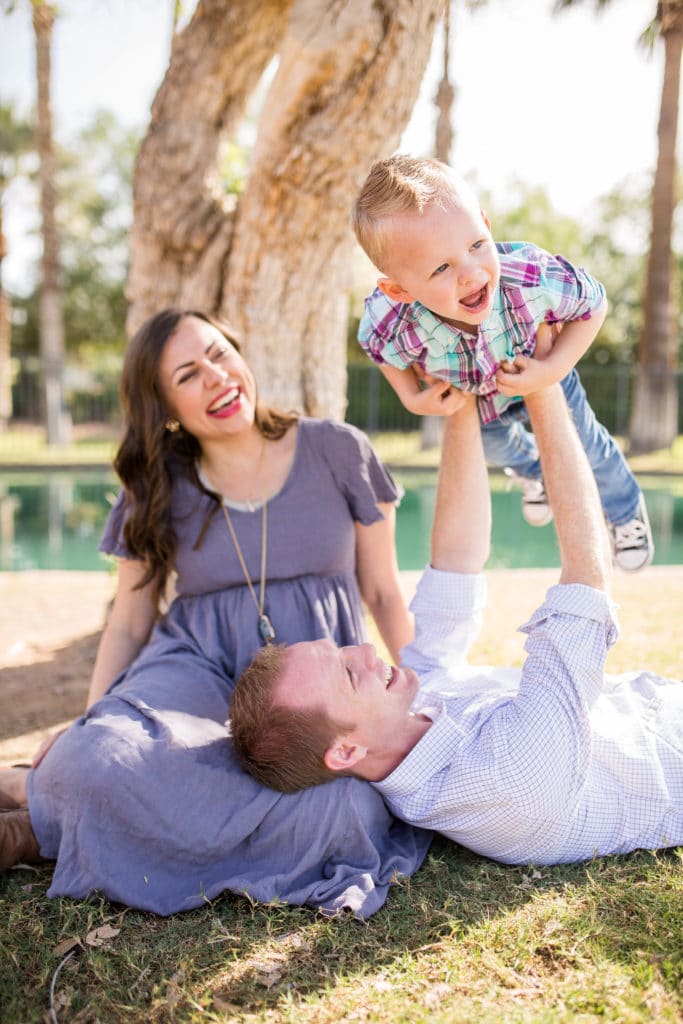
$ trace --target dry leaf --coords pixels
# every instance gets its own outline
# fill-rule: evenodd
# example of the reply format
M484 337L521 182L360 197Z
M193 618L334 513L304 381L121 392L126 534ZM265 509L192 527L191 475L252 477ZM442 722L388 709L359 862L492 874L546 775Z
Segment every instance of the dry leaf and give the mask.
M121 929L112 927L109 925L105 924L89 932L85 940L88 945L94 947L102 946L106 941L115 937L119 934Z
M74 948L81 945L80 939L77 937L67 937L59 942L52 951L52 955L60 958Z
M272 988L275 985L282 979L282 973L276 970L265 972L259 972L257 979L257 983L268 989Z

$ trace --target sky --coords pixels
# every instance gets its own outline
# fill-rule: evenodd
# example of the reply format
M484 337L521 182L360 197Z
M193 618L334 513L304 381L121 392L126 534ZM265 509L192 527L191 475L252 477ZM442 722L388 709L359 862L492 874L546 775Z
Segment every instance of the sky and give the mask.
M586 0L575 9L552 15L553 0L490 0L484 8L469 12L462 0L457 0L451 32L450 78L456 90L454 117L456 136L450 162L478 187L492 192L497 206L504 207L506 188L516 180L545 188L558 212L585 219L596 199L630 179L647 184L656 160L656 135L664 57L661 41L652 54L637 45L638 37L654 13L657 0L616 0L598 15L593 0ZM145 129L152 100L168 64L172 0L61 0L53 47L53 115L56 139L67 145L98 109L110 109L124 125ZM11 14L0 14L0 103L12 102L18 113L29 116L35 101L33 40L28 3L20 3ZM5 285L12 290L25 291L38 242L30 237L31 214L25 189L11 188L6 196L4 218L10 253L3 266ZM442 64L442 36L438 34L416 107L399 146L404 153L427 154L432 144L435 116L433 100Z

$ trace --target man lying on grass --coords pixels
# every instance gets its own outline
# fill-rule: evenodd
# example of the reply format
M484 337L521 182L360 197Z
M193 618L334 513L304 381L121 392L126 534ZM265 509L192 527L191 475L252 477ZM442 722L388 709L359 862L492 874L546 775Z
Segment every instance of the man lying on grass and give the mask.
M401 667L386 666L370 644L338 649L327 640L262 650L239 680L230 710L234 746L245 768L268 786L290 792L349 773L372 782L395 813L412 823L438 831L476 852L502 862L549 864L587 859L597 855L683 844L683 683L642 672L610 677L604 674L605 657L618 634L608 593L610 559L606 530L594 480L558 385L525 397L554 514L562 565L560 581L525 625L527 658L522 669L467 667L466 653L476 635L484 603L484 568L490 544L490 496L476 408L470 395L447 421L432 536L432 555L413 600L417 639L404 649Z

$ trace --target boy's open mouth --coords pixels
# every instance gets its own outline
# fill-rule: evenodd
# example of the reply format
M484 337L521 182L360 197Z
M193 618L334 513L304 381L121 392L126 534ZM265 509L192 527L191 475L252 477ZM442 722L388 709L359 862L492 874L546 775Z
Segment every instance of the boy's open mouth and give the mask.
M480 289L463 297L459 300L460 304L470 312L475 313L485 308L488 302L488 283Z

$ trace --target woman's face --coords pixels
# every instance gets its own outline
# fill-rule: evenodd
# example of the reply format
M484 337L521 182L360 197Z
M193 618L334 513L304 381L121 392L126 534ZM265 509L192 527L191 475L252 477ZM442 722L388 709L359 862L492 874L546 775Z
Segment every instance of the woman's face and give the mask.
M185 430L201 442L240 432L254 423L256 396L255 380L245 361L219 330L199 318L188 316L181 320L175 332L166 343L159 365L159 383L169 414L178 419Z

